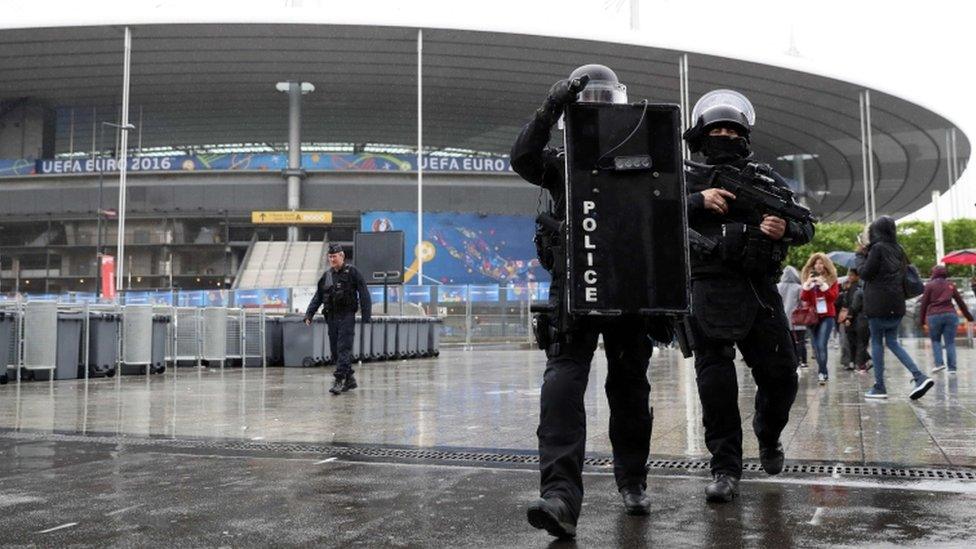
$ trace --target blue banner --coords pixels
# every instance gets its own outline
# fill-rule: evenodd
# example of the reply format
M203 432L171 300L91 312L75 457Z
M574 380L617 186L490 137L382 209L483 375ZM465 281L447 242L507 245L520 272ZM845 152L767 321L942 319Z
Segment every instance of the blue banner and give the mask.
M528 216L484 215L466 213L424 213L424 240L422 250L424 283L455 284L511 284L522 285L532 282L549 280L549 274L539 265L533 241L535 226L534 218ZM363 214L360 227L364 231L404 230L406 253L404 271L407 284L416 276L419 263L417 253L416 212L403 212L376 211Z
M213 155L133 157L127 159L127 172L229 171L280 171L287 168L287 155L260 153L218 154ZM307 153L302 155L302 168L307 171L341 172L346 171L372 172L385 171L413 172L417 171L417 156L412 154L373 154ZM112 158L77 158L50 160L0 160L0 176L44 174L44 175L113 173L119 171L119 161ZM509 159L504 157L469 156L424 156L421 163L424 171L450 173L511 173Z
M11 176L34 175L36 170L36 165L34 161L25 159L11 160L4 160L0 159L0 177Z
M123 294L122 302L126 305L140 305L151 304L152 302L151 296L152 292L144 291L130 291Z
M159 305L172 306L174 303L174 296L173 292L169 291L156 291L152 293L151 298L153 305Z
M285 288L277 289L246 289L236 290L234 299L236 307L247 308L287 308L289 301L289 290Z

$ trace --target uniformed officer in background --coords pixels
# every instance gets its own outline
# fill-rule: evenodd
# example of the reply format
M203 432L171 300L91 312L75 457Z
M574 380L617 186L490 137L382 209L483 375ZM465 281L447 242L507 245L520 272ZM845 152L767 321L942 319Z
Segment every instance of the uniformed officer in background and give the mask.
M330 266L317 283L317 289L306 311L305 320L306 325L310 325L315 314L321 305L327 323L332 356L336 362L335 379L330 391L335 395L356 388L357 384L351 364L352 351L355 334L355 312L360 308L363 324L371 321L371 299L365 280L355 267L346 264L344 251L339 244L331 244L328 249L328 259Z
M647 369L652 352L651 336L660 341L671 341L672 334L667 321L632 315L610 317L580 316L563 323L560 316L566 312L565 296L566 250L564 243L566 188L564 150L547 147L552 128L562 116L567 105L576 101L595 103L627 103L626 88L609 67L593 64L577 68L567 79L555 82L545 101L519 135L511 151L511 166L523 179L546 190L551 197L549 211L541 215L536 240L541 264L553 275L549 296L552 314L536 318L548 358L542 386L540 423L537 430L540 458L540 498L528 507L527 517L530 524L560 538L574 537L583 497L582 470L586 440L586 416L583 401L592 359L599 336L603 335L608 366L605 388L610 408L609 433L613 454L616 483L627 514L649 514L650 500L646 494L647 462L652 425Z
M784 453L779 439L797 392L796 358L788 323L776 286L788 246L801 245L813 239L814 227L810 219L790 219L763 213L761 207L746 203L744 190L741 196L713 184L716 171L731 168L765 174L751 181L787 197L786 203L794 202L784 179L765 165L755 165L750 148L750 133L756 117L749 99L732 90L717 90L702 97L694 108L692 121L696 124L683 135L692 152L704 155L705 164L690 163L686 173L689 227L717 244L713 250L692 247L692 328L698 389L702 405L706 447L710 450L713 481L705 489L708 502L729 502L736 497L742 470L742 434L734 360L737 345L757 385L753 427L758 440L761 464L768 474L775 475L783 469Z

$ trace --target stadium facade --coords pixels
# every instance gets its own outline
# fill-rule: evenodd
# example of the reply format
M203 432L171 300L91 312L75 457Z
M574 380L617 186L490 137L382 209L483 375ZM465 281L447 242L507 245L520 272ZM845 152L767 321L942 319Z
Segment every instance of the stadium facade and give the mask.
M288 210L288 175L300 179L300 210L332 211L332 223L301 227L300 241L351 243L356 231L392 223L408 232L407 264L412 260L418 197L418 161L423 173L424 240L432 242L443 265L424 273L436 283L513 282L542 276L530 262L532 219L539 206L539 192L511 173L506 156L513 139L552 83L579 65L597 61L611 66L626 84L631 98L686 105L708 90L724 87L740 90L753 100L760 120L753 137L756 153L792 179L810 207L826 220L863 221L866 209L901 216L915 211L958 178L970 157L970 141L950 120L926 108L890 94L824 76L713 55L611 41L461 29L319 24L133 23L127 169L125 285L131 289L231 287L258 241L288 239L287 227L255 223L251 212ZM114 252L118 198L124 26L108 25L0 29L0 220L0 292L94 291L96 284L98 243L109 256ZM301 172L288 169L289 99L275 87L279 82L309 82L315 89L301 98ZM423 154L417 159L418 126L422 127ZM873 182L873 207L865 180Z

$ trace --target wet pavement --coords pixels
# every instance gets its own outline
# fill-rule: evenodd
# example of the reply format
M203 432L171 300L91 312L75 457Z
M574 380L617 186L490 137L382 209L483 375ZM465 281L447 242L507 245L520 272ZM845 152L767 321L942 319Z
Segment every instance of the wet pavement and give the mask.
M360 462L334 458L249 456L238 453L204 452L95 443L0 440L0 453L6 462L0 473L0 541L5 545L63 546L69 544L128 547L159 546L286 546L539 547L549 545L551 537L527 526L522 507L535 496L536 472L527 468L454 466L435 463ZM652 474L648 481L653 501L651 517L629 517L622 512L610 471L585 473L586 497L575 546L586 547L804 547L842 545L970 546L976 534L976 483L944 481L878 481L794 475L776 479L755 475L745 477L740 498L731 505L708 505L701 498L705 475Z
M0 504L1 544L145 546L297 545L540 546L551 538L524 523L523 506L535 496L538 478L530 459L522 464L491 463L479 458L451 464L436 451L449 448L532 456L544 358L540 352L509 350L446 351L437 359L361 365L357 372L360 388L335 398L327 393L331 369L172 369L161 376L13 384L0 387ZM587 491L578 544L601 547L634 545L763 547L876 544L970 546L976 542L976 480L904 479L810 471L768 477L759 471L745 474L742 498L730 506L707 506L700 495L707 477L701 468L652 468L653 515L645 520L622 515L608 467L592 466L586 474ZM815 369L802 370L799 395L783 440L790 464L890 464L904 468L976 472L976 392L975 350L960 348L960 374L935 373L936 386L921 401L910 402L908 373L888 355L888 402L864 401L872 376L835 370L836 349L832 349L831 379L825 387L817 385ZM696 463L705 458L693 368L672 350L655 355L650 373L655 420L651 457ZM587 392L588 454L597 459L610 453L606 427L609 411L602 390L607 364L599 353ZM739 365L746 459L754 461L758 449L749 428L754 388L746 367ZM906 343L924 369L932 367L926 341ZM328 445L360 447L362 452L330 453Z

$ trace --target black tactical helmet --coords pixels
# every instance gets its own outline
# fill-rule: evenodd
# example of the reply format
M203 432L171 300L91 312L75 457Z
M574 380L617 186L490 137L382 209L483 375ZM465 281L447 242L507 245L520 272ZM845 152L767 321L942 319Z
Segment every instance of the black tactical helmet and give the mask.
M571 82L585 75L589 76L589 81L579 95L577 100L581 102L627 104L626 86L620 83L615 72L608 67L600 64L589 64L576 68L567 79Z
M718 126L729 127L736 129L740 136L748 137L750 130L748 119L744 113L733 106L727 105L715 105L702 112L697 123L701 125L702 129L707 132L714 127Z
M701 148L703 137L707 135L709 130L717 126L733 127L740 135L748 141L751 128L755 122L755 111L750 101L742 94L733 90L721 89L712 91L706 94L695 104L691 119L694 125L685 132L683 137L688 143L691 152L698 152Z

